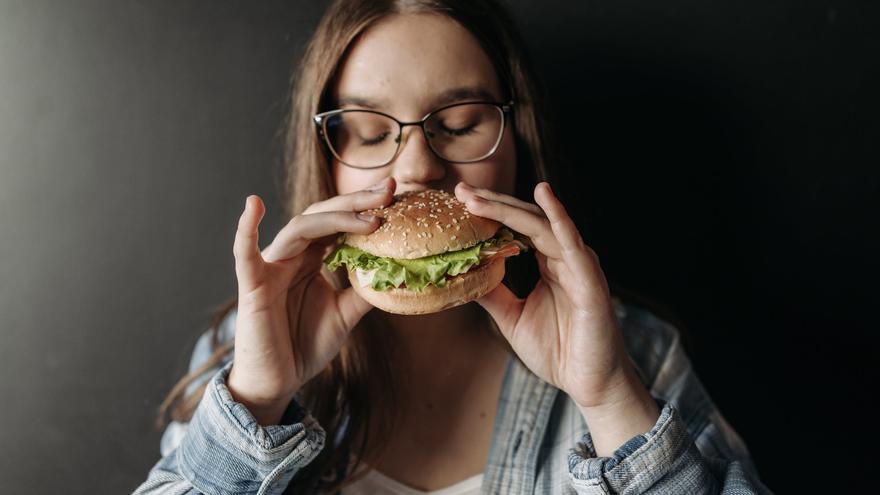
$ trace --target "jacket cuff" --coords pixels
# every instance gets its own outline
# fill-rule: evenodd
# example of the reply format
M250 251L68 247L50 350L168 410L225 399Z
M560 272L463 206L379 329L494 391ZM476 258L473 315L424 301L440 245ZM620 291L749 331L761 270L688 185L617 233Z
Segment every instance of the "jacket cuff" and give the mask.
M660 412L658 420L649 432L633 437L616 450L611 457L597 457L590 433L586 433L569 453L569 470L572 483L580 494L643 493L663 486L673 491L661 491L667 493L695 493L713 483L709 472L687 429L678 412L672 405L664 400L655 398Z
M233 363L229 362L210 379L200 403L190 422L177 454L180 471L201 493L228 494L255 493L281 493L297 471L314 459L324 446L325 432L311 415L294 398L284 414L281 425L261 426L243 404L235 402L225 383Z

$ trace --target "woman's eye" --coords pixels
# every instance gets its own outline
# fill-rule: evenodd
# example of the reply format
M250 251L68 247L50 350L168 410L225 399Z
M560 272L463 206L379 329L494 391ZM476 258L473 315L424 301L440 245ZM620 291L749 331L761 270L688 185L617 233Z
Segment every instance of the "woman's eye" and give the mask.
M385 132L374 138L368 139L362 139L362 145L369 146L374 146L380 144L388 136L389 132Z
M473 133L476 126L476 124L461 128L448 128L445 126L441 126L444 132L452 136L460 136L467 135Z

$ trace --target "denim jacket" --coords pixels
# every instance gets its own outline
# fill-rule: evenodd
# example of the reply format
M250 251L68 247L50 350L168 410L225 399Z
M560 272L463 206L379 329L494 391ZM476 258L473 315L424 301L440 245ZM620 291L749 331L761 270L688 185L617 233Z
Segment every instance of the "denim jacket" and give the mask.
M646 309L623 303L615 297L614 306L630 357L661 411L653 428L624 442L610 457L597 457L587 425L574 402L563 392L538 378L512 353L506 367L481 492L495 494L732 494L772 493L760 481L745 443L717 409L695 374L683 348L678 330ZM135 494L282 494L296 473L314 459L325 445L325 431L295 398L280 425L260 426L243 404L234 401L225 383L232 364L231 357L217 368L206 372L200 380L210 380L190 423L171 422L161 440L161 457ZM195 346L189 369L196 369L211 353L209 332L205 332ZM233 339L235 310L220 323L221 340ZM198 387L199 379L189 389Z

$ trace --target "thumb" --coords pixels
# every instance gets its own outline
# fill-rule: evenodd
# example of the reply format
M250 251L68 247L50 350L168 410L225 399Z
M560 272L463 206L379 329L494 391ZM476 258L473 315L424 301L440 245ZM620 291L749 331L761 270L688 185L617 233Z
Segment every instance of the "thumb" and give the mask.
M239 294L251 291L258 284L262 274L264 263L258 244L259 235L258 228L265 212L265 207L258 195L251 195L246 199L244 211L240 217L233 244L233 252L235 260L235 269L239 287Z
M507 287L501 282L496 288L476 300L491 316L498 326L503 335L510 341L510 337L515 326L522 312L525 301L520 299Z
M356 293L352 287L348 287L338 292L337 303L340 313L346 325L347 329L351 329L360 321L363 316L371 310L373 306Z

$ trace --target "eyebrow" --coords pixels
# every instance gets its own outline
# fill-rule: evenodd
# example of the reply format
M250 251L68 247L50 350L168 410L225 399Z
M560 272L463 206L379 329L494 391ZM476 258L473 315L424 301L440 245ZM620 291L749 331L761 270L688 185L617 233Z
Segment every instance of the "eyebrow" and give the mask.
M488 91L478 87L472 86L464 86L445 90L436 96L432 101L431 107L434 108L461 101L470 99L488 101L495 101L498 99ZM342 95L337 102L337 107L350 106L358 106L375 110L389 107L389 100L385 99L373 99L361 96L349 95Z
M488 91L478 87L459 87L447 90L441 93L433 100L432 105L435 107L468 99L473 99L493 101L498 99Z
M372 100L364 97L349 95L343 95L338 99L337 104L338 107L351 106L356 106L375 109L386 104L388 101L383 99L379 100Z

